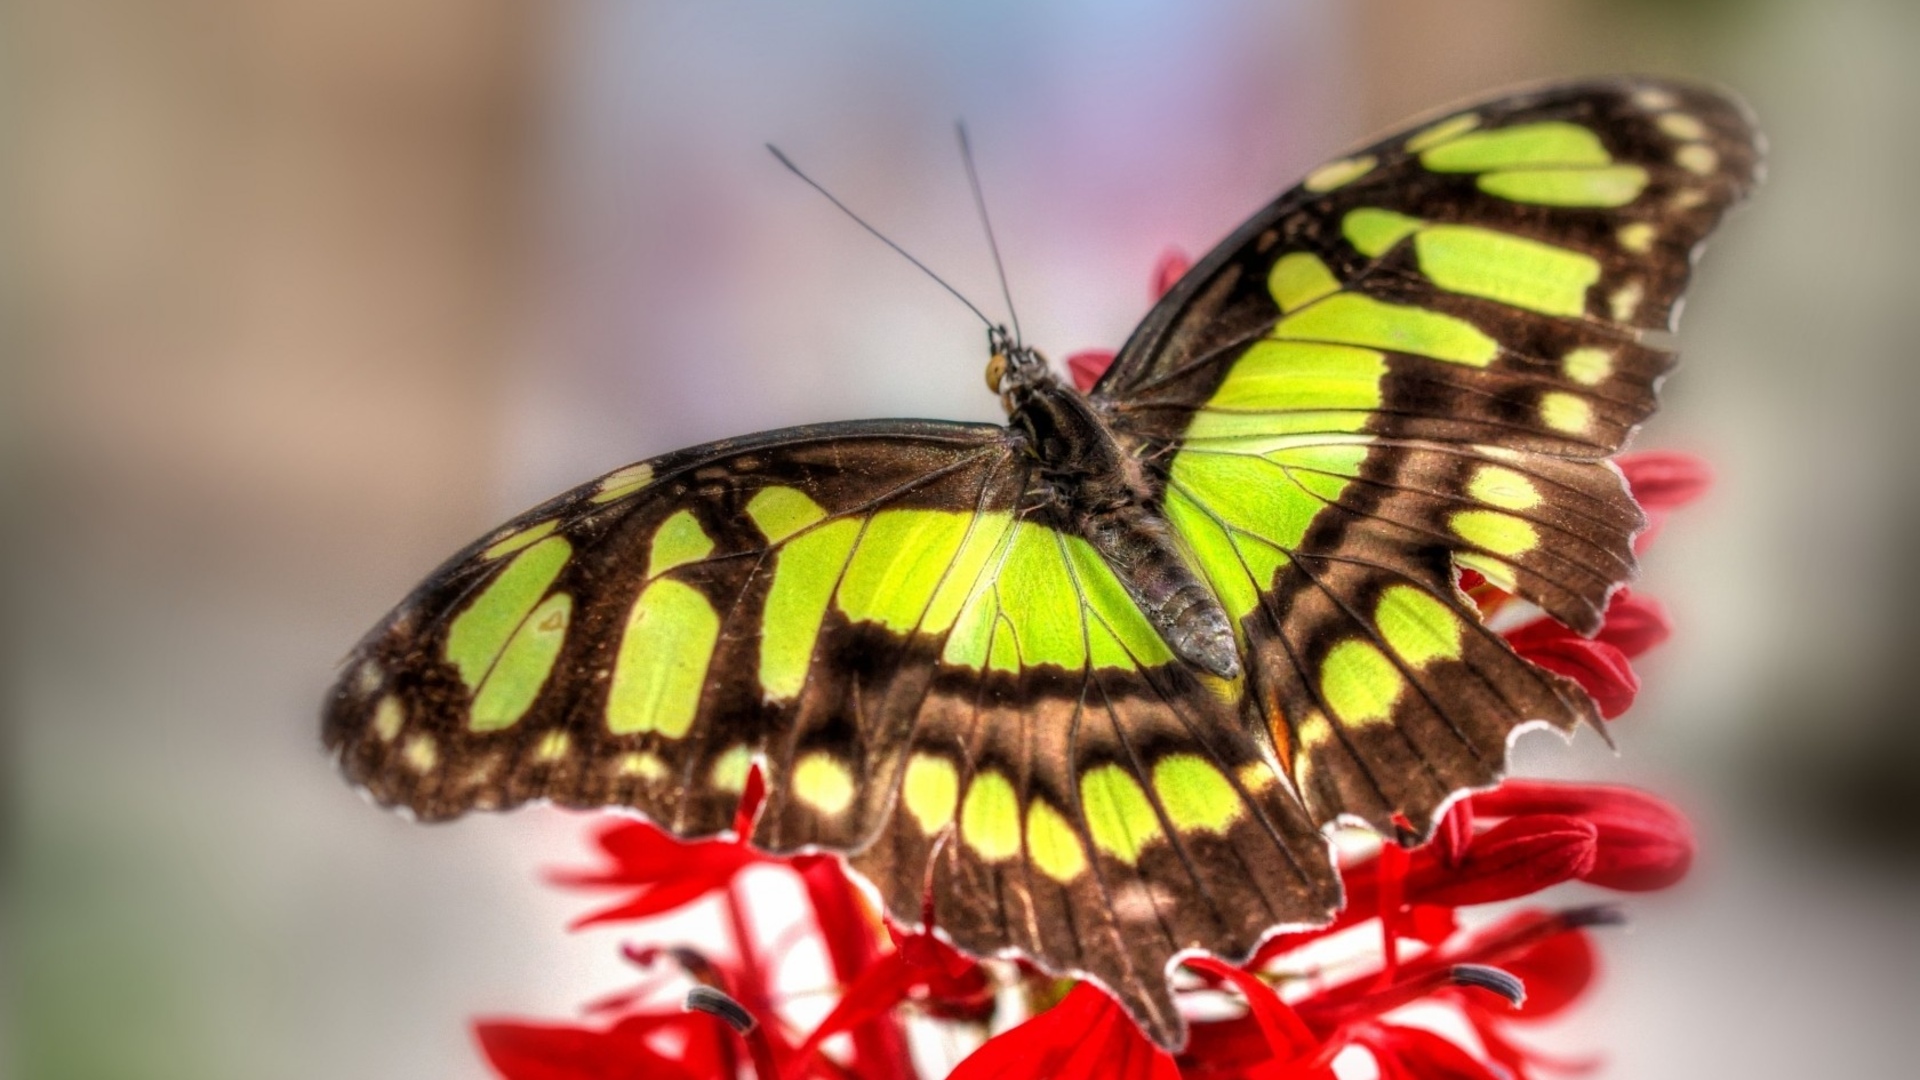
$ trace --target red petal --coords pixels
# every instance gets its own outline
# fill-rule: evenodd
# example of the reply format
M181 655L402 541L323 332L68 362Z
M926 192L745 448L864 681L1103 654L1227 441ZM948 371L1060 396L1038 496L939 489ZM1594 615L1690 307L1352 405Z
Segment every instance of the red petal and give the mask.
M1398 1054L1386 1047L1369 1045L1369 1051L1378 1073L1379 1080L1422 1080L1419 1076L1412 1072Z
M837 978L848 983L881 956L881 934L883 925L872 913L836 859L813 860L800 871Z
M637 1024L627 1020L604 1032L568 1026L504 1022L476 1022L474 1030L483 1052L495 1071L506 1080L625 1080L637 1076L695 1080L696 1074L652 1049L645 1036L657 1024Z
M614 864L611 868L597 871L563 871L549 875L550 880L563 885L649 884L672 872L685 845L648 822L624 822L600 832L595 841Z
M1156 301L1168 293L1192 265L1190 258L1183 252L1175 248L1169 248L1162 255L1154 273L1153 288L1153 297Z
M1189 1044L1175 1059L1184 1080L1338 1080L1330 1065L1332 1051L1324 1048L1311 1059L1281 1062L1274 1058L1266 1038L1251 1015L1243 1015L1226 1020L1190 1022Z
M1401 927L1404 936L1436 947L1459 929L1459 922L1452 908L1443 905L1425 904L1411 904Z
M1621 891L1651 891L1665 888L1679 881L1689 870L1694 847L1690 826L1677 810L1668 804L1636 792L1622 792L1624 797L1607 810L1586 816L1598 827L1599 841L1595 864L1583 879L1593 884Z
M1614 460L1624 474L1633 497L1647 511L1665 511L1683 506L1702 496L1713 482L1712 468L1703 460L1688 454L1664 451L1645 451L1619 455Z
M1131 1018L1109 996L1090 984L1080 983L1056 1006L986 1042L952 1071L949 1080L1072 1080L1076 1078L1124 1080L1179 1080L1180 1075L1171 1056L1148 1040Z
M1462 798L1456 801L1443 817L1434 835L1432 842L1434 851L1441 864L1450 868L1458 868L1474 833L1473 807L1470 800Z
M985 970L975 961L929 933L905 933L889 923L887 928L901 957L916 976L916 990L924 990L923 1005L936 1015L949 1019L980 1018L982 1013L991 1014L993 989Z
M557 884L574 887L622 885L646 885L684 880L695 875L725 879L751 863L770 860L735 841L704 840L686 841L672 836L645 822L624 823L601 834L597 842L616 864L611 868L588 871L561 871L547 876Z
M1257 970L1271 960L1315 941L1371 920L1380 912L1381 862L1376 856L1340 867L1346 902L1330 923L1320 927L1275 935L1262 944L1244 967ZM1433 844L1410 852L1404 896L1405 911L1396 928L1398 935L1431 945L1445 939L1453 930L1452 914L1446 907L1426 903L1421 891L1451 880L1454 870L1441 864Z
M740 799L736 806L733 829L739 841L744 842L751 834L754 821L765 798L765 779L759 764L755 762L750 768Z
M1250 1014L1256 1021L1278 1061L1293 1061L1318 1048L1319 1042L1293 1009L1281 1000L1271 986L1249 972L1210 957L1195 957L1186 960L1186 966L1233 983L1247 1001Z
M1505 817L1536 813L1580 815L1611 808L1623 800L1651 800L1650 796L1629 788L1613 785L1531 779L1514 777L1489 790L1475 793L1470 798L1477 814L1495 817Z
M1407 914L1396 928L1399 936L1433 944L1445 939L1455 927L1448 907L1516 898L1570 879L1592 869L1597 841L1597 828L1581 820L1541 812L1520 823L1504 822L1470 839L1456 866L1443 863L1436 843L1411 851L1404 892ZM1377 857L1340 867L1347 903L1327 926L1275 936L1262 945L1247 966L1255 968L1300 946L1370 920L1379 911L1381 864ZM1449 811L1489 818L1507 818L1533 811L1504 804L1490 809L1484 793L1462 801Z
M1499 1023L1480 1010L1469 1010L1466 1015L1490 1057L1504 1067L1510 1076L1523 1080L1540 1075L1539 1069L1546 1069L1563 1076L1578 1075L1595 1072L1605 1060L1597 1056L1581 1058L1549 1057L1537 1050L1520 1046L1504 1036Z
M889 924L888 930L908 963L914 967L952 979L964 978L980 970L976 961L929 933L901 933Z
M845 989L840 1000L802 1044L797 1053L799 1059L808 1060L824 1039L867 1022L886 1013L905 999L917 976L899 952L888 955L870 966Z
M1496 1026L1483 1010L1467 1010L1466 1015L1487 1052L1488 1056L1505 1068L1509 1075L1520 1080L1526 1080L1535 1074L1527 1067L1530 1063L1529 1057L1520 1047L1503 1037Z
M1690 836L1677 837L1670 833L1652 830L1636 833L1631 827L1602 826L1602 842L1593 867L1583 878L1589 883L1621 891L1653 891L1668 887L1682 879L1690 868L1693 849Z
M1712 474L1705 462L1689 455L1669 452L1647 452L1620 456L1616 459L1627 479L1630 490L1646 512L1647 526L1633 539L1635 552L1645 552L1660 532L1668 512L1697 499L1712 483Z
M1368 1043L1378 1059L1382 1055L1391 1055L1402 1068L1400 1074L1416 1080L1500 1080L1500 1074L1486 1063L1481 1061L1453 1042L1425 1029L1395 1025L1381 1025ZM1382 1075L1386 1076L1388 1071L1383 1060Z
M1595 862L1581 877L1590 883L1623 891L1649 891L1667 887L1682 878L1690 866L1694 845L1690 826L1676 807L1643 792L1616 786L1514 780L1472 797L1476 812L1489 815L1540 814L1574 815L1594 826L1596 834Z
M648 889L630 901L599 910L580 917L569 924L570 931L611 922L641 920L674 910L701 899L710 893L726 886L726 879L715 880L703 875L665 883Z
M1435 862L1426 865L1408 881L1408 896L1425 903L1453 906L1501 901L1523 896L1582 875L1593 867L1598 832L1594 826L1576 817L1541 814L1510 819L1475 837L1458 869L1447 871Z
M1115 353L1109 350L1086 350L1068 356L1067 363L1075 387L1083 392L1090 391L1111 364L1115 357Z
M1670 636L1671 626L1664 607L1654 598L1632 593L1624 588L1615 593L1605 614L1603 625L1596 639L1614 646L1629 659L1637 657L1663 642Z
M1272 1060L1267 1040L1251 1016L1244 1015L1223 1020L1190 1022L1188 1044L1175 1059L1182 1076L1191 1080L1225 1078L1236 1080L1253 1077L1261 1066Z
M1545 669L1572 678L1593 700L1604 718L1613 719L1630 708L1639 688L1639 682L1625 654L1618 648L1603 641L1583 639L1568 632L1563 635L1547 632L1532 634L1527 632L1544 623L1559 627L1547 619L1522 627L1507 638L1522 657Z

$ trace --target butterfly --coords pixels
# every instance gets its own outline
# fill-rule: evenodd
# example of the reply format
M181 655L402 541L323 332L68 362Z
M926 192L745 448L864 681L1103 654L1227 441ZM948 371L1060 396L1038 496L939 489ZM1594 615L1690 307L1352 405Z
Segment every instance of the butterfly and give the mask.
M1482 623L1459 581L1470 570L1587 634L1635 567L1631 541L1644 520L1608 459L1651 412L1696 248L1758 178L1759 139L1742 105L1706 87L1617 78L1550 87L1459 109L1315 169L1199 261L1158 303L1085 395L1002 329L990 332L988 382L1010 414L1007 426L917 421L851 422L785 429L686 449L622 468L544 503L478 540L437 569L355 648L325 706L324 737L350 782L425 821L542 800L573 807L626 806L684 838L728 831L753 766L767 783L750 842L771 852L834 850L873 883L890 916L982 955L1010 955L1105 986L1162 1046L1185 1040L1169 979L1181 953L1243 957L1276 928L1324 923L1341 903L1325 829L1345 820L1415 843L1457 793L1497 782L1517 731L1598 722L1594 705L1574 683L1523 661Z

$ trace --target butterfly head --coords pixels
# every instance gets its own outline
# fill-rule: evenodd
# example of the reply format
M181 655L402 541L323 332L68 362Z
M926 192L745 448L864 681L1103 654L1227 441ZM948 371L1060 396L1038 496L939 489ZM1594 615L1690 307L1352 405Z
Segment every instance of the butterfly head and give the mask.
M1002 398L1010 411L1023 392L1053 378L1045 359L1035 350L1016 341L1003 325L989 328L990 359L985 372L988 387Z

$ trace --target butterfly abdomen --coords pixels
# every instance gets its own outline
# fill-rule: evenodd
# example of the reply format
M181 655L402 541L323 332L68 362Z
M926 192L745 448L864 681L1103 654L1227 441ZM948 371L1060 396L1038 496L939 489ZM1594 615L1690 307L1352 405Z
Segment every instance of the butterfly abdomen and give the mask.
M1132 503L1081 519L1080 533L1105 560L1162 639L1176 655L1222 678L1235 678L1240 672L1238 648L1228 616L1210 589L1199 580L1179 554L1165 520L1146 506Z

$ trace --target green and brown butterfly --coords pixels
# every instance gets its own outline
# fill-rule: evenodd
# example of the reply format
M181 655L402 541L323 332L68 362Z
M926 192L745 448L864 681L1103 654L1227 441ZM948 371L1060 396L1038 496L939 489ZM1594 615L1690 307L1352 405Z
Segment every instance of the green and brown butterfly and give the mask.
M1195 265L1151 312L1092 391L1081 395L1024 345L994 331L988 377L1010 414L1008 426L886 420L797 428L706 445L625 467L537 507L458 553L405 599L352 653L325 709L324 736L351 782L426 821L528 802L633 808L683 838L727 831L753 765L768 785L750 841L769 851L836 850L873 883L893 919L937 929L972 954L1015 956L1107 987L1163 1046L1185 1039L1168 981L1181 953L1243 957L1276 928L1325 922L1341 901L1324 829L1350 819L1411 843L1427 835L1450 797L1497 781L1518 730L1598 722L1593 704L1574 683L1522 661L1482 622L1457 582L1469 568L1588 634L1634 566L1631 540L1644 521L1608 459L1650 413L1673 356L1663 345L1699 244L1756 180L1759 139L1741 106L1713 90L1669 81L1620 79L1556 86L1459 109L1315 170Z

